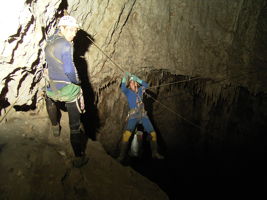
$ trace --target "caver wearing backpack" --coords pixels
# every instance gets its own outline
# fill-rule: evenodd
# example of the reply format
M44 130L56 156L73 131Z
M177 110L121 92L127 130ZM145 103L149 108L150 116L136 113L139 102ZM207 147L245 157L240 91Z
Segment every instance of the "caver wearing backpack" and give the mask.
M46 105L48 114L52 124L52 128L54 136L59 136L61 127L58 118L60 110L57 104L59 102L64 103L68 113L69 119L70 135L70 139L75 158L73 162L74 167L80 167L87 163L88 159L85 155L82 140L82 132L80 128L81 123L79 118L84 107L82 91L76 69L73 62L73 45L72 41L76 34L79 26L74 18L70 16L63 16L58 23L59 29L55 34L48 39L46 48L45 49L45 55L48 68L48 83L46 91Z

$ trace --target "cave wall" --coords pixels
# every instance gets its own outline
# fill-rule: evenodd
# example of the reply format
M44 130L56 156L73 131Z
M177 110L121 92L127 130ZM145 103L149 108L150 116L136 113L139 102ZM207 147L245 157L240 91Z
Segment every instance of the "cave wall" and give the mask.
M24 105L25 110L34 109L38 97L42 96L40 91L44 85L43 70L45 63L44 54L43 50L45 45L45 39L50 28L55 22L55 17L58 13L57 9L61 2L62 1L45 2L28 1L14 1L2 2L1 9L1 23L4 27L1 29L0 50L1 54L0 65L1 63L0 74L1 85L0 88L0 102L1 116L7 111L4 109L11 105L14 106L18 105L19 106Z
M246 87L239 87L215 81L211 79L196 79L189 82L183 82L187 77L168 74L168 72L157 71L153 73L165 77L162 84L176 81L181 83L167 87L162 87L157 90L151 89L151 93L156 97L158 101L154 101L149 98L145 99L146 104L153 112L151 116L157 130L160 135L162 150L167 151L169 155L173 155L177 158L177 152L190 151L199 152L206 151L223 152L228 151L232 152L245 150L245 152L250 151L255 152L255 158L264 152L264 144L262 140L267 126L265 122L267 118L266 112L267 108L267 97L266 93L252 94ZM172 109L167 111L165 105Z
M244 87L248 92L248 96L266 92L266 38L266 2L262 0L251 1L247 0L208 1L180 0L153 1L123 0L118 1L106 0L65 0L47 1L25 0L18 3L13 0L1 5L1 23L6 28L1 30L0 47L1 57L0 78L1 82L0 91L0 108L2 117L13 105L16 110L28 111L36 109L39 101L42 97L42 88L45 84L43 77L45 63L43 50L45 45L45 39L55 31L56 24L64 9L76 18L81 25L82 31L75 42L76 56L76 66L86 82L83 86L87 92L86 96L91 107L87 110L95 113L89 117L88 124L98 128L98 138L110 152L114 152L122 130L127 110L126 100L119 88L120 81L124 70L136 74L149 82L153 86L173 80L189 79L191 77L200 77L193 87L187 85L183 90L177 86L173 91L173 87L162 88L152 91L158 98L187 119L204 128L210 127L212 123L217 123L225 129L230 118L229 108L233 103L237 106L240 88ZM174 132L181 130L188 132L195 127L188 123L179 123L177 116L173 116L161 105L154 103L147 107L153 112L152 117L160 133L165 137L164 141L171 145ZM215 115L214 107L218 102L224 111L218 117L219 121L207 122L213 118L212 111ZM99 47L119 65L121 69L117 67L90 41L91 38ZM174 130L169 128L168 122L173 123ZM185 104L187 107L186 112L182 110ZM168 94L176 97L165 98ZM220 84L209 84L214 81ZM223 118L225 125L221 123Z

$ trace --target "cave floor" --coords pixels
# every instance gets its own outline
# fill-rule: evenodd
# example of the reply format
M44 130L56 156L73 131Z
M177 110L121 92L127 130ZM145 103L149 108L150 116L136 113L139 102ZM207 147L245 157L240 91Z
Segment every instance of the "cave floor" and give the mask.
M159 186L129 167L125 167L116 162L111 156L107 155L105 151L100 143L89 139L87 143L87 149L86 153L89 157L89 161L86 165L79 169L73 168L71 163L72 155L72 151L70 147L67 130L63 128L60 137L55 138L52 134L49 122L47 116L31 116L26 118L22 112L19 116L11 119L6 122L1 122L0 137L0 199L17 199L24 200L35 199L72 199L92 199L96 200L113 199L120 199L124 200L131 199L168 199L168 196L161 190ZM65 121L63 126L67 127Z
M193 151L178 151L173 156L167 155L163 161L157 161L149 159L149 154L142 159L130 158L130 165L126 167L119 164L116 160L106 153L103 147L99 142L88 139L86 153L89 158L89 163L79 169L73 168L71 162L73 155L69 140L67 114L63 112L61 123L62 127L61 136L57 137L52 136L51 126L46 114L26 114L20 111L0 124L0 199L6 200L13 199L92 199L96 200L109 199L156 199L178 199L185 196L190 197L210 197L215 192L225 196L233 195L238 196L244 191L251 192L267 186L261 181L265 179L262 172L263 165L259 165L263 159L262 153L247 151L238 152L232 151L227 151L220 154L212 149L204 153Z

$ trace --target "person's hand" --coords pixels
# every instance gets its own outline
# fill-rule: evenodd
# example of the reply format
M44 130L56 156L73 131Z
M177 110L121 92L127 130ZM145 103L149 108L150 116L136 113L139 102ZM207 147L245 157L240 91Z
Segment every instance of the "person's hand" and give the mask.
M125 76L131 76L131 73L129 72L125 72Z
M126 83L126 78L125 75L122 79L122 83Z

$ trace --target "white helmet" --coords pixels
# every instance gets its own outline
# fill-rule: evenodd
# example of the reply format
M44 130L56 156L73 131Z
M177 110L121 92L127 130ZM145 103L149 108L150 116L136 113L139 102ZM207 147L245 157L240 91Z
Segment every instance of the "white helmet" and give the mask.
M67 15L65 16L63 16L60 20L58 24L58 26L67 26L79 28L79 26L75 18L71 16Z

